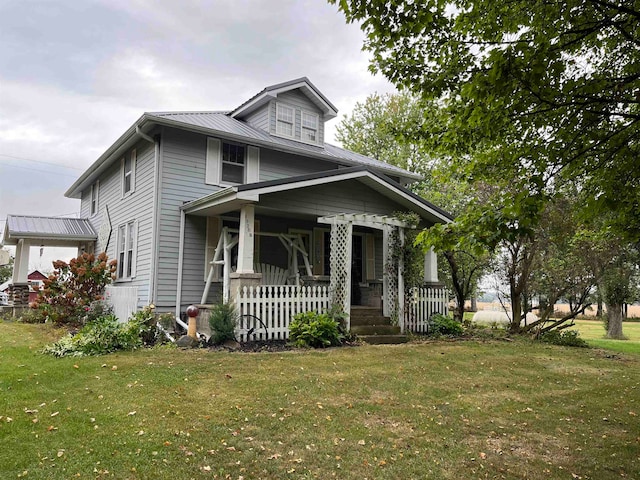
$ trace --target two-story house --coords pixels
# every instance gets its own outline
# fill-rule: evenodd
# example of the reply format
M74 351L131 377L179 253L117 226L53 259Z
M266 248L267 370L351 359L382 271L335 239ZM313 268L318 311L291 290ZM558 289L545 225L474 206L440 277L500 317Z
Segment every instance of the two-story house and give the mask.
M397 211L417 212L423 227L452 220L447 213L405 188L421 177L411 172L324 142L324 122L337 116L337 109L306 77L267 87L232 111L145 113L79 177L64 195L81 200L81 219L36 220L9 215L5 232L5 243L18 245L16 265L20 268L29 244L62 240L89 251L103 251L118 261L115 287L135 287L138 306L154 303L159 311L174 311L179 316L189 304L208 304L233 297L238 286L268 283L329 285L332 298L348 312L352 304L381 305L389 315L392 301L402 300L402 278L388 278L389 241L394 230L405 226L392 216ZM425 282L437 282L435 256L429 251L425 257ZM13 278L19 284L20 270Z

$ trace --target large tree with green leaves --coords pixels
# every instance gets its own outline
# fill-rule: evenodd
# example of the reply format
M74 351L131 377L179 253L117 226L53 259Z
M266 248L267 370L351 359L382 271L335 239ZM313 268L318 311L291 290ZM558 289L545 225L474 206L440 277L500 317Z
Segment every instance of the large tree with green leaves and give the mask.
M632 0L571 0L563 2L464 0L414 2L405 0L329 0L338 4L348 21L360 22L366 37L364 48L373 54L371 69L384 74L392 83L438 103L445 111L437 125L431 123L424 137L453 159L458 171L472 180L481 178L507 182L518 194L496 199L495 205L517 219L517 223L496 233L507 238L537 224L547 200L559 185L572 181L591 194L584 197L583 214L588 215L597 210L612 212L609 223L636 242L640 237L640 171L638 164L640 125L640 11Z

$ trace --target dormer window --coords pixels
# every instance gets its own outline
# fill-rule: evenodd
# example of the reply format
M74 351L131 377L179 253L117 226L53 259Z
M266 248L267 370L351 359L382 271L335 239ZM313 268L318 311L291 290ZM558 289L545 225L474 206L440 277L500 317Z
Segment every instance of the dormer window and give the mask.
M121 160L122 188L122 195L123 197L132 193L135 191L135 179L136 157L136 150L134 149L127 155Z
M294 108L278 103L276 106L276 132L281 135L290 137L294 137L294 130L295 112Z
M302 114L302 140L307 141L313 142L317 142L318 134L317 135L318 127L318 115L316 114L303 111Z

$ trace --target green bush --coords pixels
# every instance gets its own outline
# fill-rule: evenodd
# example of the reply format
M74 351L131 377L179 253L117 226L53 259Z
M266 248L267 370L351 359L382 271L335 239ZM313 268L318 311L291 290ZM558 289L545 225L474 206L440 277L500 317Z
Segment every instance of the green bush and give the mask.
M238 316L233 305L228 303L216 304L211 311L209 319L209 323L212 333L208 343L215 345L218 345L230 340L235 340L235 330Z
M546 343L563 346L568 346L585 348L589 346L586 341L579 337L579 332L575 330L556 330L558 329L548 331L539 336L539 340Z
M69 334L58 341L44 348L43 353L59 357L68 356L82 356L107 354L119 350L132 350L143 346L143 336L150 329L143 323L133 318L125 323L119 323L117 317L111 314L96 318L84 326L75 335Z
M339 327L339 322L335 320L328 314L322 314L312 311L295 315L289 327L290 335L290 340L296 347L303 347L322 348L340 345L342 341L342 337Z
M464 329L461 323L450 317L440 314L434 314L430 320L430 327L429 331L431 335L439 336L440 335L458 336L463 335Z

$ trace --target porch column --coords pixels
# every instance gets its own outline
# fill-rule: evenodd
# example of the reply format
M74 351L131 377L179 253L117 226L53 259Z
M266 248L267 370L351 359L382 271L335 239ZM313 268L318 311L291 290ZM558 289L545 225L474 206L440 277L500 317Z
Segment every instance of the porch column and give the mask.
M438 276L437 257L432 247L424 254L424 283L427 284L439 283Z
M398 308L397 315L401 333L404 334L405 330L405 319L404 314L405 298L404 275L404 260L401 254L398 259L398 271L397 286L398 290L397 294L398 304ZM403 247L405 242L405 236L404 227L398 227L398 234L400 247Z
M17 241L13 270L12 283L17 284L26 284L28 281L28 269L29 263L30 243L23 239Z
M382 294L383 314L385 316L390 316L390 301L389 288L390 286L388 269L390 241L389 243L390 229L389 225L384 225L382 231L383 229L383 290Z
M241 207L240 214L239 233L238 256L238 261L236 273L244 274L245 273L254 273L254 248L255 236L254 232L255 208L255 204L248 204Z

